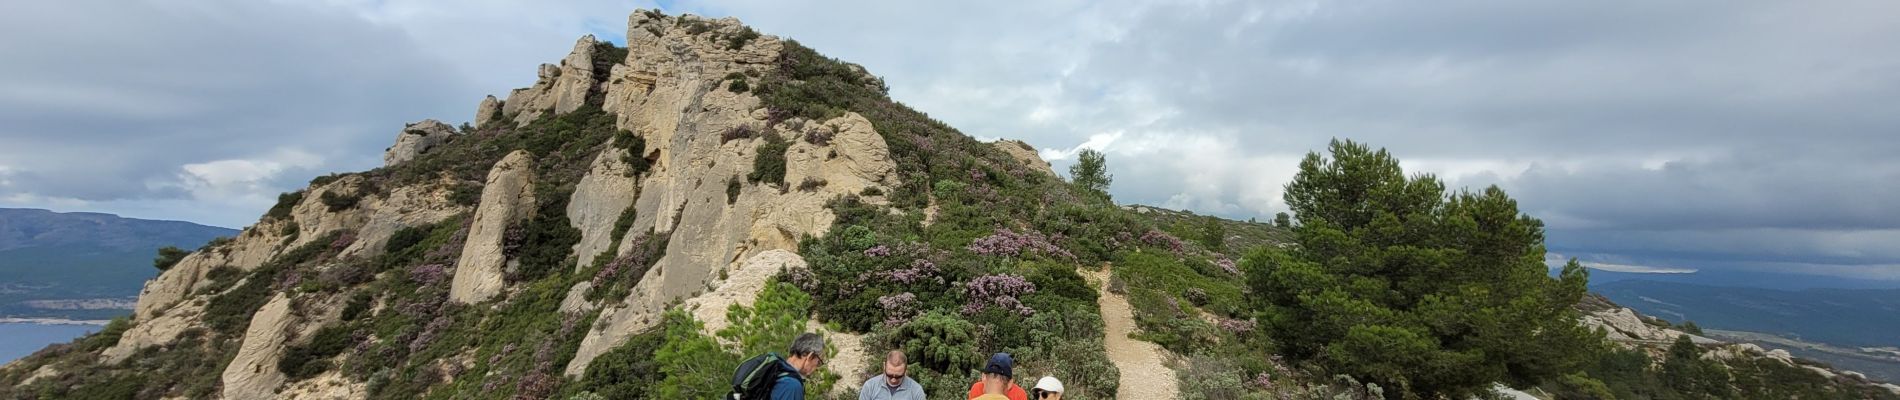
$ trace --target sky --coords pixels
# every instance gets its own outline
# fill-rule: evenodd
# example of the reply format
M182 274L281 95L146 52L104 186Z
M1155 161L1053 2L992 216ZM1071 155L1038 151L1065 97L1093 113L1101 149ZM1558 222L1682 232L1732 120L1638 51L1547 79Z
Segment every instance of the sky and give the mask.
M1625 272L1764 271L1900 281L1900 159L1900 23L1900 3L1881 1L1779 2L1517 1L977 1L949 2L342 0L298 1L124 0L111 2L7 2L0 12L0 206L100 212L237 227L251 224L281 192L299 189L314 175L373 168L404 123L433 118L456 124L471 119L480 97L532 84L536 65L558 61L581 34L621 42L627 15L637 8L740 19L768 34L788 37L884 76L893 97L977 137L1024 139L1063 172L1081 147L1107 153L1115 199L1246 220L1287 210L1280 196L1302 156L1342 137L1391 150L1410 172L1435 174L1454 188L1501 187L1547 224L1553 263L1573 256L1599 268Z

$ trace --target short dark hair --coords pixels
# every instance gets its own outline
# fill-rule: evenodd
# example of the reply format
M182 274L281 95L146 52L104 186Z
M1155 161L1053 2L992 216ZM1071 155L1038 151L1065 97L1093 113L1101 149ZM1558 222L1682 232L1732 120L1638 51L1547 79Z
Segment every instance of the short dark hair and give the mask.
M801 334L795 338L790 347L788 352L791 357L798 357L821 354L824 350L825 345L823 337L817 334L808 332Z

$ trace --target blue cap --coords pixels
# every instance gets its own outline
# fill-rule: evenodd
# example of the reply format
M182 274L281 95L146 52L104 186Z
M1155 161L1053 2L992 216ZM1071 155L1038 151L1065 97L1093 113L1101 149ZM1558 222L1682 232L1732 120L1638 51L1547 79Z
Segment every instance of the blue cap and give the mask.
M998 352L992 355L982 372L987 373L991 373L1013 378L1013 360L1010 354Z

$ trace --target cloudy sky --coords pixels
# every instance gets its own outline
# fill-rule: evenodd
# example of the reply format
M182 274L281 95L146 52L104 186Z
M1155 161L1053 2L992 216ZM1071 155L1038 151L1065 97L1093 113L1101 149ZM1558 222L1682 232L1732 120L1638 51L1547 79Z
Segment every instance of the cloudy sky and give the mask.
M1883 1L1780 2L1512 1L1191 2L1067 1L1009 2L735 2L334 0L301 2L125 0L112 2L7 2L0 15L0 206L107 212L235 227L252 223L276 196L326 172L372 169L403 123L431 117L457 123L471 119L478 98L532 83L536 64L557 61L583 33L618 42L634 7L739 18L767 33L788 36L886 77L894 97L981 138L1024 138L1063 170L1078 147L1097 148L1109 154L1116 199L1244 219L1286 210L1280 194L1301 156L1340 136L1391 149L1411 171L1434 173L1456 186L1500 185L1549 225L1552 250L1617 270L1756 270L1900 280L1900 142L1900 23L1900 4Z

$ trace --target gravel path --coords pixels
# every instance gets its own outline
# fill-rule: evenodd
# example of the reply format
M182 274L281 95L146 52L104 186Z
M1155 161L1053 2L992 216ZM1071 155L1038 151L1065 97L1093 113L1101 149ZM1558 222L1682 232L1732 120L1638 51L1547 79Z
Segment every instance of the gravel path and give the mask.
M1109 359L1120 371L1119 389L1117 399L1173 399L1179 397L1175 372L1166 366L1162 349L1154 343L1132 339L1128 336L1137 330L1131 308L1124 295L1112 293L1106 290L1109 274L1108 270L1092 270L1082 269L1080 273L1091 278L1098 290L1100 310L1106 326L1105 341Z

